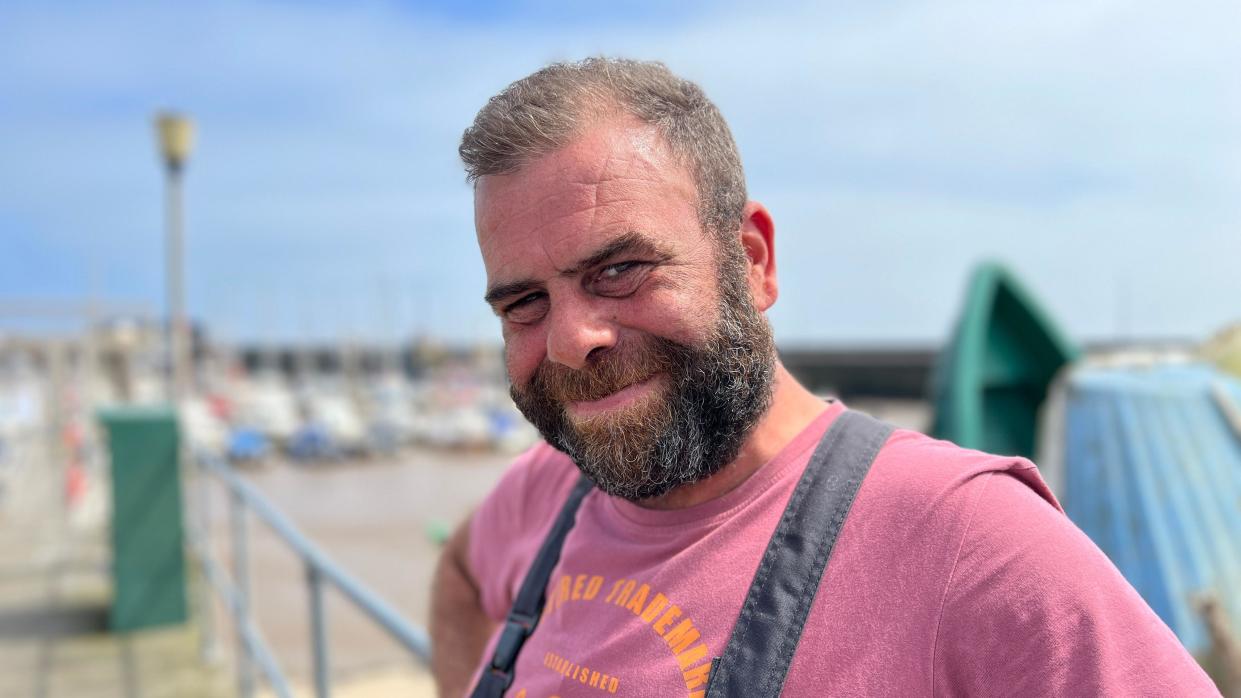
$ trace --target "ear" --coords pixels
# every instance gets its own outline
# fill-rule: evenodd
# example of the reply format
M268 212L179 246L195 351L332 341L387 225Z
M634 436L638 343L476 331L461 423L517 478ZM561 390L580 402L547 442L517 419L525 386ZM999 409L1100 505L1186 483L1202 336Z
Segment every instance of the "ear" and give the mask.
M750 201L745 204L742 214L742 221L739 231L739 238L748 261L747 270L747 278L755 306L761 312L765 311L774 304L778 296L778 289L774 251L774 223L768 210L761 203Z

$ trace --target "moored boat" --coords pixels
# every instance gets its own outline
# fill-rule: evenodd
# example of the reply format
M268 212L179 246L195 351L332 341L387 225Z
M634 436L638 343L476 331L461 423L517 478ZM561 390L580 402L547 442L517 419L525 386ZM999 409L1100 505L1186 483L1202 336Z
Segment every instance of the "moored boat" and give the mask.
M1067 341L1016 278L1000 264L988 263L977 268L972 275L963 310L949 344L938 359L932 378L932 396L935 413L932 434L966 447L1007 455L1033 456L1037 439L1037 415L1056 372L1076 358L1079 351Z

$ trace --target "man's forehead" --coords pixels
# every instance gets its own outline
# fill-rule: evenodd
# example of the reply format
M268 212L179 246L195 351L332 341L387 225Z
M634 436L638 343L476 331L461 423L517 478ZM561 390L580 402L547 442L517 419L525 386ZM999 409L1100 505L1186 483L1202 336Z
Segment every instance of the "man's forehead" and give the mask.
M672 216L696 215L696 190L686 171L672 158L660 135L650 126L616 122L582 134L564 147L532 162L515 173L482 177L475 188L475 220L478 240L489 275L504 272L514 248L538 247L554 259L551 263L569 264L576 255L590 247L606 242L606 238L636 230L656 235Z
M554 218L589 209L597 203L600 182L581 177L581 172L568 167L563 167L556 171L521 171L511 174L485 177L479 180L475 192L476 229L481 241L484 236L501 232L511 233L523 229L532 229L548 223Z
M490 230L507 218L541 208L591 203L601 186L623 191L627 185L648 184L667 186L681 184L685 172L671 155L662 137L655 128L626 119L614 119L596 125L578 135L563 147L529 162L513 173L480 177L475 186L476 225L480 233Z

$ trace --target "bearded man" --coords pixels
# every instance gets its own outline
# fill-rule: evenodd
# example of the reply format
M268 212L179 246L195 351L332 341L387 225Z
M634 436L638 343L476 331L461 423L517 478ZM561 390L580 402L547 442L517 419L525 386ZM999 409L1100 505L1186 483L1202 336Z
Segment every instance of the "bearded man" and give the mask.
M699 88L656 63L591 59L549 66L511 85L484 105L459 148L475 190L476 233L487 275L486 301L500 318L513 399L546 440L519 457L482 505L449 541L436 574L432 612L433 668L442 695L550 696L871 695L1215 694L1213 686L1168 630L1093 544L1069 522L1029 461L964 450L905 430L892 431L809 393L779 364L764 313L778 298L772 216L747 196L740 159L725 121Z

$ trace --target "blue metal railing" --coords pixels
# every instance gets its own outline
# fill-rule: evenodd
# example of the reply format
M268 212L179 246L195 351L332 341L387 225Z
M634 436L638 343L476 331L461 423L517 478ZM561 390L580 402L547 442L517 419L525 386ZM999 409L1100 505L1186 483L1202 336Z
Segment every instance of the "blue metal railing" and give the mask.
M319 698L330 696L330 657L323 597L325 583L334 586L360 610L424 663L430 662L430 640L425 630L410 623L389 604L331 560L317 545L307 538L255 488L239 476L225 460L213 454L199 453L194 458L201 480L210 475L221 482L228 492L232 561L231 580L212 555L207 532L206 492L200 491L199 528L191 527L191 548L202 567L207 581L229 610L237 634L238 654L238 691L243 698L251 698L254 690L254 668L256 664L275 693L282 698L290 697L288 682L251 615L248 561L247 511L251 512L281 538L302 562L308 591L315 692ZM203 612L204 648L213 644L209 607Z

